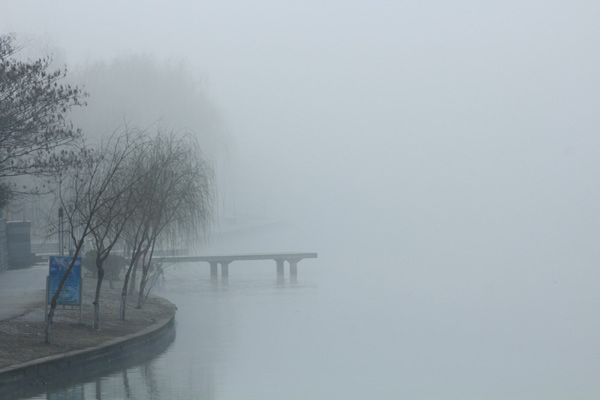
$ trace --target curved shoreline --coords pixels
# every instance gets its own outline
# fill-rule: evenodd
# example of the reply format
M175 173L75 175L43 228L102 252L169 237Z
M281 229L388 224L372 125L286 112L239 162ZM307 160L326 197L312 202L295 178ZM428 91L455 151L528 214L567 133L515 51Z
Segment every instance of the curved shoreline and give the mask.
M38 392L57 383L62 385L69 381L80 380L115 366L124 361L134 360L141 356L147 356L148 352L141 351L153 348L152 355L157 354L159 350L166 348L173 341L175 334L175 306L172 314L135 333L112 339L95 346L41 358L14 365L0 369L0 395L25 395L32 392Z

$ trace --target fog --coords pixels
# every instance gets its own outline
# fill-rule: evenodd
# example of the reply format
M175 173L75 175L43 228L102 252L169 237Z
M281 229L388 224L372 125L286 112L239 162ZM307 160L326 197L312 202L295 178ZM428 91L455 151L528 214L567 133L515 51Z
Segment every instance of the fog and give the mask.
M0 6L1 32L15 32L59 51L70 70L98 61L133 54L149 54L161 61L184 62L220 113L228 134L227 178L220 190L220 220L257 218L288 224L285 230L228 241L225 235L216 235L211 245L214 251L318 251L319 287L332 313L371 327L373 333L348 337L334 345L340 352L374 343L410 342L415 348L441 355L441 360L462 359L449 376L431 384L455 388L456 398L490 394L505 385L516 385L507 397L558 395L592 399L600 394L596 379L600 366L599 273L600 246L600 112L600 3L591 1L425 2L400 1L212 2L105 1L98 4L70 1L3 1ZM399 371L424 381L436 356ZM479 380L472 392L466 382L451 384L458 370ZM358 353L367 360L386 351L376 347L369 355ZM472 375L472 363L485 363L486 367ZM371 362L394 368L386 357ZM357 329L344 318L340 330ZM386 386L385 375L371 384ZM401 351L389 358L402 359Z

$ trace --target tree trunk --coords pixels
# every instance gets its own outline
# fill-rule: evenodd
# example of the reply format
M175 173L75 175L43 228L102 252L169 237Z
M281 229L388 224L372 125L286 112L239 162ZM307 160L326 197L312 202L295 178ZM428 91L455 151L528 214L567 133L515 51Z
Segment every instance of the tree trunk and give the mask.
M125 320L126 303L128 292L128 288L130 285L130 279L132 271L134 271L138 263L139 257L139 252L138 254L133 255L126 273L122 289L120 307L119 315L121 320Z
M45 343L51 343L51 329L55 312L56 305L55 304L53 308L51 305L50 311L47 316L47 319L45 331Z
M147 252L142 263L142 276L140 280L140 286L138 296L138 300L137 309L142 308L143 304L145 300L144 292L147 285L148 276L151 269L154 250L155 239L151 241L149 258Z
M51 329L52 325L58 298L61 291L68 276L71 272L78 256L83 245L83 238L76 246L75 252L69 267L65 273L63 277L59 283L56 292L52 298L49 312L47 316L46 326L45 331L45 343L51 343ZM84 237L87 230L87 226L83 236Z
M94 306L94 318L93 327L96 331L100 329L99 323L100 317L100 293L104 275L104 270L102 266L97 265L97 269L98 275L95 296L93 304Z
M143 266L142 270L142 274L141 278L139 291L138 296L137 309L142 308L142 306L144 302L144 293L147 281L149 269L150 269L150 266Z
M129 267L127 271L124 279L124 283L122 288L120 306L119 314L120 320L125 320L126 301L127 297L127 290L131 273L132 271L132 266Z
M129 288L127 293L125 294L135 294L135 288L136 274L139 263L139 258L134 265L132 273L131 280L129 284Z

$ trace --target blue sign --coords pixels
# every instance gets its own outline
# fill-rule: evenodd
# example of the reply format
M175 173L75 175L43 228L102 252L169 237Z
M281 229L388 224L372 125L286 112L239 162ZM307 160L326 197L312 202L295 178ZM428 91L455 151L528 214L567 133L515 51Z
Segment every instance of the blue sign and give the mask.
M81 258L77 258L71 271L67 277L57 300L57 304L64 305L80 305L81 293ZM49 264L48 303L49 305L56 292L59 284L72 262L73 257L49 257Z

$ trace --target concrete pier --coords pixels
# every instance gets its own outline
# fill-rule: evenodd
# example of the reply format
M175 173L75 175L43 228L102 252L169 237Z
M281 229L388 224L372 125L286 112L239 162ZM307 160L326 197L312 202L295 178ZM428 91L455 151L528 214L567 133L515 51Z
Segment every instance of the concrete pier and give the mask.
M218 279L219 263L221 266L221 277L226 280L229 276L229 264L235 261L270 260L274 260L276 264L276 268L277 278L280 280L284 279L285 262L289 263L289 275L291 281L296 282L298 273L298 263L305 258L317 258L317 253L258 253L256 254L220 255L206 256L183 256L161 257L156 257L155 260L161 263L170 262L168 263L185 262L207 262L210 266L210 277L215 280Z
M231 262L225 261L224 261L220 263L221 265L221 274L222 278L226 279L229 275L229 269L228 271L229 263Z

